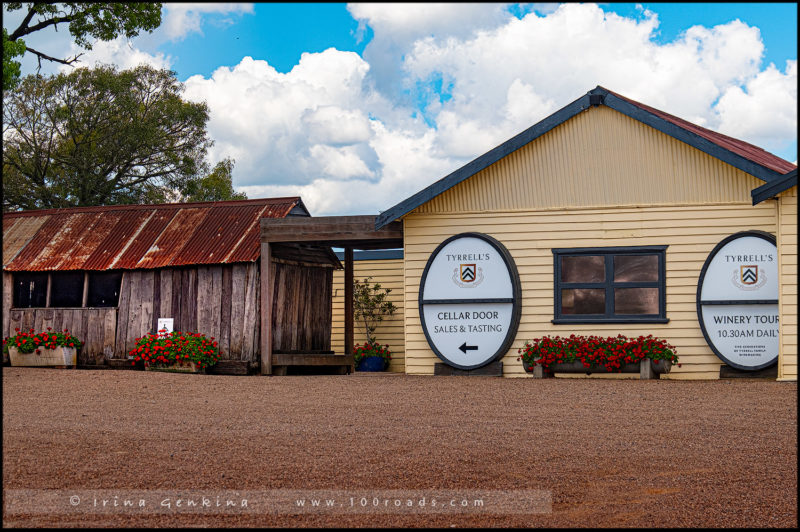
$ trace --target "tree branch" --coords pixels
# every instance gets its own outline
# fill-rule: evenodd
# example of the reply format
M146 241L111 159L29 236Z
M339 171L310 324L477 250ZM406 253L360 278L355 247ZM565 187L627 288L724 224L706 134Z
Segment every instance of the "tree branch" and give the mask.
M20 25L9 37L9 41L13 41L23 36L45 28L51 25L56 25L59 23L67 23L71 22L75 19L75 15L71 15L63 17L54 17L50 19L47 19L33 26L27 27L30 20L35 13L35 7L33 7Z
M60 59L49 56L34 49L26 45L26 51L29 51L35 54L38 58L39 68L41 68L41 59L45 59L67 65L70 65L76 61L83 53L78 54L74 58L65 60Z
M24 34L23 31L27 28L30 21L36 12L35 8L36 7L32 6L27 14L16 30L8 37L9 41L14 41Z

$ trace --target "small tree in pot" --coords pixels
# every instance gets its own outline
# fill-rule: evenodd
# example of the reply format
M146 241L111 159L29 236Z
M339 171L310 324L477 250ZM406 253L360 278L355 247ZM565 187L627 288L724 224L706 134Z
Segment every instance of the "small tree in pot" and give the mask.
M383 361L382 369L387 368L390 357L388 346L381 346L377 341L375 333L380 322L387 316L393 315L397 308L392 302L387 299L391 289L381 287L380 283L372 283L372 277L368 277L360 281L354 278L353 289L353 299L354 321L358 323L365 335L367 340L365 344L357 346L354 350L354 360L357 366L364 366L360 361L371 358L379 358Z

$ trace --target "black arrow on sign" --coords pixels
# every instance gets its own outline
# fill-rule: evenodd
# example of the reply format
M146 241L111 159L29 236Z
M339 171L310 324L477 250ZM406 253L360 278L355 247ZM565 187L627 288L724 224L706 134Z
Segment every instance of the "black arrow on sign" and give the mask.
M465 355L468 350L476 350L480 347L476 346L468 346L465 341L459 348Z

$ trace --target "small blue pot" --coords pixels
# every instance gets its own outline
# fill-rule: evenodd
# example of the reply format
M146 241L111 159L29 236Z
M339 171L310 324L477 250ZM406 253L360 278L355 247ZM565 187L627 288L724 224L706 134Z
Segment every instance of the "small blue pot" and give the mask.
M380 372L385 370L388 365L388 361L382 357L374 356L368 356L370 357L365 357L360 360L356 368L357 371L363 371Z

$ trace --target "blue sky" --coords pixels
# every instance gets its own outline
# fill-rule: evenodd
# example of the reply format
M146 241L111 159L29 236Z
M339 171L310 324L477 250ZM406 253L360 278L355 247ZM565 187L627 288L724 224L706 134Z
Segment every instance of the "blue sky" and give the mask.
M362 54L372 35L370 29L360 32L358 22L352 17L343 3L267 3L254 5L254 14L238 17L234 24L206 24L202 35L195 32L182 41L164 43L159 50L176 57L173 67L183 79L195 74L210 75L218 65L235 65L245 55L265 59L280 72L287 72L298 63L302 52L320 52L330 47ZM640 17L643 10L636 6L656 12L661 22L654 40L661 43L670 42L692 25L710 26L727 23L737 18L759 28L766 48L764 62L779 65L797 57L797 3L623 3L598 4L605 11L629 17ZM534 10L534 4L512 4L507 10L519 18Z
M234 186L252 197L301 195L314 215L375 213L397 203L535 123L599 85L711 129L745 140L796 163L797 157L797 5L793 3L513 4L164 4L161 28L137 38L97 44L83 56L84 64L113 63L124 69L143 62L174 70L185 85L186 98L209 103L209 133L215 144L208 154L211 164L228 156L235 160ZM80 51L70 44L66 30L30 39L43 52ZM35 71L35 60L25 57L23 73ZM4 27L13 29L17 16L4 14ZM43 73L67 69L45 64Z

